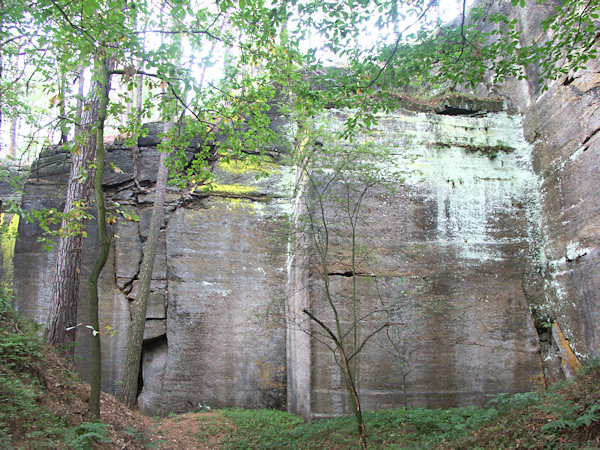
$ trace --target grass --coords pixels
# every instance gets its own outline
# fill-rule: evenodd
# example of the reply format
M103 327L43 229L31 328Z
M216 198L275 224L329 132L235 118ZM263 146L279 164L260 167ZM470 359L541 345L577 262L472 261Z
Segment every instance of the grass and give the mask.
M189 426L195 428L194 437L198 444L225 449L265 449L270 448L293 449L320 449L324 448L347 449L360 449L357 437L355 420L351 417L339 417L307 424L301 418L282 411L262 410L224 409L197 416L200 423ZM373 448L426 448L438 446L448 439L462 436L468 431L489 419L491 409L465 408L456 408L448 410L402 409L366 412L364 417L367 424L369 444Z
M308 423L296 416L282 411L264 410L223 409L206 414L198 415L198 420L202 424L190 425L196 429L194 437L199 444L226 449L265 449L270 448L293 449L320 449L324 448L355 449L360 448L357 437L355 420L351 417L340 417ZM366 412L364 417L367 424L369 442L372 448L425 448L439 446L447 439L461 436L490 419L493 409L482 409L474 408L456 408L448 410L406 409L387 410ZM176 417L169 420L177 421Z
M469 407L445 409L405 408L366 412L364 416L370 447L383 449L459 448L513 448L519 446L529 448L598 448L600 444L600 363L592 360L580 374L571 380L557 385L542 393L530 392L509 395L503 394L492 397L485 407ZM281 411L263 410L224 409L197 416L202 425L196 435L199 443L225 449L257 448L310 449L359 449L355 420L351 417L341 417L308 423L295 416Z

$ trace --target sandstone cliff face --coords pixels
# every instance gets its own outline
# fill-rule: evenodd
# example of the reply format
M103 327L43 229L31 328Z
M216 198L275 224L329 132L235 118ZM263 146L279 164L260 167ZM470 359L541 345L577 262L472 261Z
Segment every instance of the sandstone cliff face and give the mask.
M596 64L586 72L559 80L541 93L532 70L530 82L511 81L478 94L503 96L509 112L500 110L497 103L463 98L431 112L398 111L380 118L376 129L355 142L391 149L394 164L386 169L387 181L395 190L373 188L365 198L356 236L370 255L356 286L359 313L365 315L363 337L383 319L372 313L382 301L393 308L398 326L390 333L373 337L357 360L358 385L367 409L400 406L451 406L483 402L486 394L530 390L561 377L571 346L579 358L597 355L600 342L598 252L598 162L600 147L599 70ZM138 405L147 414L196 409L200 406L284 407L310 418L350 411L340 374L331 354L301 310L308 308L330 323L318 265L305 234L290 241L288 221L298 220L315 194L274 151L268 178L255 180L256 169L223 163L215 168L218 184L212 193L184 198L180 191L170 190L161 244L154 269L143 356L143 386ZM108 172L105 183L110 198L136 209L141 223L119 221L114 225L115 240L101 282L101 324L111 326L116 335L103 335L103 389L115 392L120 375L131 300L135 299L139 266L150 216L158 138L154 129L143 140L138 176L148 193L133 189L131 152L117 143L109 147L109 157L123 172ZM21 223L15 258L15 307L43 324L47 311L53 256L35 241L40 231L35 225ZM24 208L61 207L63 188L68 172L68 155L52 147L35 163L23 197ZM328 272L332 296L343 301L351 296L352 285L348 228L339 220ZM348 112L331 111L316 121L324 131L323 145L338 145L332 137ZM546 12L537 4L518 11L525 20L526 39L540 39L539 20ZM93 223L87 239L82 281L87 275L98 246ZM286 117L272 117L282 136L281 153L294 136ZM328 202L328 217L342 217L338 204ZM85 333L80 332L79 356L88 354ZM81 322L87 320L86 290L82 289ZM504 2L492 2L490 12L503 8ZM78 359L79 369L85 376L87 363Z
M181 191L171 190L167 193L167 212L154 267L144 341L142 377L143 387L139 400L140 409L147 414L193 410L200 405L280 408L285 403L285 329L281 308L285 282L286 240L281 228L289 189L287 167L268 164L272 175L255 181L256 169L231 163L217 165L215 171L219 182L210 196L200 192L184 199ZM100 322L102 331L109 325L113 333L103 332L103 390L117 392L129 321L129 305L137 294L137 279L151 214L152 190L137 192L133 183L131 150L116 144L108 147L107 175L104 181L109 198L136 210L140 223L119 219L113 228L114 238L110 256L100 280ZM21 236L16 249L14 290L17 310L41 323L45 322L54 254L43 249L36 239L42 233L36 225L23 223L20 228ZM52 148L45 152L33 167L31 176L25 188L24 208L62 208L61 199L70 160L61 148ZM150 135L142 141L138 178L140 183L151 188L156 179L158 127L150 126ZM79 322L86 323L88 314L85 281L98 249L95 224L91 223L85 244ZM77 368L85 377L87 373L88 338L82 326L79 335ZM121 170L116 172L108 167L112 162Z
M600 229L598 223L600 200L598 193L598 161L600 153L600 63L590 60L586 70L564 76L549 85L549 89L544 92L537 81L537 68L531 67L528 71L529 81L508 80L505 84L492 87L493 93L502 95L511 109L522 113L524 135L532 145L532 165L540 181L539 189L541 204L538 220L540 227L539 252L537 272L527 279L525 289L536 324L542 332L556 320L579 357L597 356L600 348L600 303L598 295L600 279L598 274ZM552 7L552 1L545 5L529 4L524 8L517 9L525 43L544 40L545 35L539 24ZM557 349L551 345L542 352L548 367L560 365ZM487 1L489 11L511 14L511 10L503 2ZM556 373L547 372L548 379L556 379Z
M402 111L380 118L378 128L358 141L390 149L395 162L386 174L395 192L375 188L366 196L356 238L370 253L369 277L359 279L357 289L361 312L366 313L382 300L394 306L396 321L404 324L393 331L395 350L384 335L372 339L357 361L358 381L366 409L408 405L447 406L482 402L488 393L531 390L543 382L538 339L523 287L525 277L536 260L537 223L533 219L539 209L538 182L529 162L530 148L522 137L520 118L474 105L470 116ZM214 191L183 201L180 191L170 191L163 237L155 265L145 338L140 409L149 414L195 409L199 406L283 407L287 401L289 409L311 418L349 411L338 368L309 323L299 323L301 305L325 316L323 292L310 250L305 257L288 237L284 218L293 210L294 169L272 161L270 178L255 180L255 170L232 163L215 167L218 183ZM123 172L109 173L105 182L111 198L137 209L141 222L117 221L110 262L102 276L101 322L117 334L103 336L104 389L116 391L129 317L129 304L137 293L137 277L149 220L152 193L135 192L131 181L131 151L113 144L108 156ZM40 231L25 223L17 248L15 282L18 309L43 323L53 256L33 241ZM26 187L26 207L60 207L60 194L68 163L65 153L53 148L41 157ZM347 228L340 227L332 248L331 289L336 298L345 299L351 290ZM152 139L148 137L140 159L140 183L150 185L155 181L151 167L157 156ZM333 136L348 113L335 110L319 119L325 136ZM87 241L84 280L96 251L97 241L91 231ZM305 188L296 199L298 205L315 194ZM80 313L84 323L87 311L83 297ZM81 355L86 355L85 335L82 331ZM362 334L377 324L368 319ZM327 214L339 214L332 202ZM320 145L338 145L330 140Z
M535 265L538 230L534 218L539 206L537 179L530 166L530 146L523 138L520 119L502 112L484 112L458 116L403 112L380 117L375 132L357 137L357 142L391 149L396 166L386 177L396 188L393 192L375 188L366 194L355 239L370 252L368 264L360 264L357 292L360 323L359 341L391 317L376 313L384 302L393 312L391 320L402 324L372 338L358 357L357 373L364 409L381 408L403 405L436 407L482 403L489 393L532 390L544 385L538 337L524 290L524 280ZM323 417L335 411L352 412L340 373L318 325L304 321L295 328L311 329L313 338L301 330L293 329L288 332L288 397L292 409L308 417ZM342 206L326 199L331 242L328 280L331 296L341 310L343 327L351 328L350 305L342 306L352 293L350 226L339 224L345 220ZM292 300L288 320L302 321L301 308L308 308L334 329L332 313L323 291L322 268L319 258L312 254L309 235L306 255L291 262L289 295ZM332 112L322 119L328 132L339 130L348 113ZM308 186L304 197L316 195ZM490 158L491 148L499 153Z

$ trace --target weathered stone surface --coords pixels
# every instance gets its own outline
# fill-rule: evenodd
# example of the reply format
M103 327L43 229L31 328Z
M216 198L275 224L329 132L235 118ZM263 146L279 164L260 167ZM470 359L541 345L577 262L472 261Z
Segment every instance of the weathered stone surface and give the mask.
M70 153L66 151L63 147L50 146L41 153L36 161L32 163L30 176L32 180L41 180L52 181L58 183L65 183L68 177L68 169L70 165Z
M28 176L30 169L29 167L20 167L11 161L6 161L0 160L0 212L6 210L6 205L10 202L15 202L19 203L21 199L21 190Z
M360 282L361 308L365 313L377 303L380 294L401 304L399 320L412 324L396 331L402 354L394 354L378 336L358 359L359 382L367 409L405 404L437 406L481 402L487 393L531 389L541 376L536 332L523 291L522 279L530 264L532 229L529 211L536 206L536 179L530 168L527 148L519 131L520 121L503 113L485 114L475 117L399 112L380 118L379 126L367 138L373 145L390 147L397 164L387 175L398 184L395 193L376 188L366 198L362 209L367 220L358 224L359 239L373 252L371 268L377 283ZM215 167L216 183L209 197L179 205L176 192L171 192L175 209L163 224L152 280L144 349L143 390L138 403L146 413L189 410L199 403L214 406L281 407L287 401L290 409L310 418L348 411L347 399L329 352L306 333L312 326L298 310L307 306L324 315L316 270L308 257L287 244L283 215L294 211L289 195L295 182L292 170L273 161L260 168L233 162ZM117 333L105 338L105 389L114 392L120 373L129 320L129 304L137 296L137 278L151 214L151 192L133 203L134 195L126 196L140 217L140 223L117 221L114 249L102 279L102 322ZM347 231L340 223L332 240L332 291L341 299L349 294ZM60 198L56 186L33 180L27 189L38 204L56 205ZM44 318L43 286L21 283L19 289L34 298L32 317ZM40 247L28 240L17 255L39 269L52 268L49 260L40 265ZM332 132L345 119L342 112L331 111L326 124ZM142 150L140 165L150 168L157 153L150 149ZM90 232L86 263L89 268L98 244ZM492 159L482 149L505 148ZM24 236L36 237L40 230L23 228ZM582 259L582 254L574 249L569 257ZM265 167L269 176L255 179ZM287 332L284 323L284 303L287 308ZM124 154L125 150L115 150L111 155ZM82 318L88 309L81 306Z
M165 194L165 204L175 203L181 199L181 192L173 188L168 188ZM154 190L150 192L141 194L138 195L138 203L141 204L146 203L153 204L155 195L154 194ZM144 234L144 239L146 236Z
M115 274L117 278L119 287L122 288L129 283L137 276L141 262L142 256L142 248L140 235L137 222L128 221L119 219L114 228L115 267Z
M245 242L244 235L249 229L256 233L247 252L256 251L258 264L251 270L251 263L235 269L248 270L247 277L239 277L238 287L232 290L239 317L235 320L222 309L209 316L205 326L223 330L223 336L210 347L212 354L221 354L218 344L226 342L233 322L241 329L234 334L243 345L231 345L229 354L237 358L236 370L223 358L219 376L211 376L207 383L222 386L230 394L222 401L241 406L276 406L285 403L285 361L284 326L273 316L260 321L268 309L278 309L275 297L283 288L286 242L277 234L286 202L267 199L267 193L277 197L282 196L287 169L271 164L273 174L257 183L253 178L259 169L251 167L237 168L236 190L242 185L256 183L256 188L246 188L260 193L256 202L242 199L228 187L229 180L218 180L222 190L215 195L214 208L220 212L216 216L226 222L228 214L237 215L239 224L232 227L239 242ZM119 219L114 226L114 244L100 281L100 317L103 336L103 390L115 393L120 378L130 317L129 306L137 294L137 279L151 215L152 192L140 195L139 204L131 188L127 187L121 192L119 185L132 183L131 150L115 145L108 147L107 168L117 166L104 181L110 187L109 194L137 210L140 220L139 224ZM182 230L169 234L177 246L167 252L165 230L161 234L151 284L144 349L144 393L139 405L150 404L144 411L153 412L189 408L190 402L183 399L188 391L180 391L178 399L165 401L159 381L163 375L162 371L167 352L166 327L168 314L167 301L179 303L194 302L199 292L211 303L213 291L204 288L205 274L195 263L188 267L179 267L180 248L190 247L190 253L206 254L208 273L218 276L227 267L227 274L232 273L229 254L215 255L214 262L204 245L215 246L215 239L188 239L193 236L203 236L184 222L175 226ZM43 324L47 314L51 275L54 253L45 251L35 239L42 234L36 225L23 223L21 227L21 234L16 257L18 283L15 287L17 308ZM43 155L25 188L24 207L28 209L51 208L62 209L62 195L68 172L68 163L60 172L56 165L69 159L62 149L53 148ZM90 353L85 325L87 321L87 292L86 279L98 250L95 226L93 222L89 224L82 267L81 303L79 307L80 329L77 354L84 357ZM155 148L142 148L140 162L142 184L152 183L155 175L158 154ZM203 214L204 208L200 200L192 200L188 209L180 209L175 214L198 214L198 220L215 236L221 233ZM204 341L201 348L205 348L213 337L199 334L187 323L179 333L172 329L175 349L179 340L185 342L187 333L198 334ZM176 277L189 272L190 280L200 283L201 289L197 292L182 290L184 281ZM167 284L168 273L174 262L176 266L175 277L168 281L180 295L173 297ZM85 378L88 374L87 359L78 358L78 369ZM171 203L176 204L180 198L180 192L169 191ZM197 383L195 367L187 365L185 369ZM262 333L252 333L258 323L268 324ZM246 289L244 279L253 280L254 289ZM185 314L170 317L173 323L186 318ZM256 345L255 336L262 336L265 345ZM196 362L190 355L182 354L183 361ZM269 280L270 287L262 289L263 278ZM168 382L178 384L169 372ZM228 235L221 235L221 242L228 242ZM251 373L245 373L247 364ZM253 387L245 385L247 379ZM242 391L234 389L244 385Z
M265 316L267 307L278 308L282 299L285 271L285 241L277 236L277 220L281 213L278 204L264 204L245 200L216 198L207 201L202 210L178 209L170 219L167 229L168 295L167 333L168 353L161 385L146 385L139 401L144 408L155 411L184 411L199 403L215 406L280 407L285 397L285 331L281 314Z
M595 87L584 93L572 87L572 83L566 86L557 83L545 94L541 95L525 114L525 127L535 138L534 156L535 166L545 180L541 188L544 195L540 219L544 224L543 267L546 273L546 288L543 297L538 299L539 308L551 311L550 315L555 318L580 355L597 355L600 347L600 309L598 305L598 290L600 286L600 276L595 269L600 261L598 246L600 242L600 227L597 220L600 213L600 199L598 189L593 180L597 179L597 168L600 161L600 135L596 132L600 127L600 81L596 81Z
M148 147L157 146L161 141L160 134L163 133L164 125L162 122L151 122L144 124L144 127L147 131L146 136L142 136L138 138L138 145L141 147Z
M579 370L583 369L583 366L573 352L569 344L556 321L552 325L552 340L555 346L557 347L561 362L561 368L566 377L569 378L573 377Z
M133 161L132 150L129 148L124 148L120 146L106 146L106 154L107 163L105 166L103 177L103 184L107 186L123 184L132 180L133 170Z
M155 320L146 320L143 337L143 341L146 342L151 341L166 335L166 320Z
M37 237L43 235L37 225L21 221L19 228L20 238L17 242L15 250L14 271L15 275L14 292L15 297L14 306L18 311L42 324L46 323L51 292L52 269L55 257L54 252L45 250L43 245L37 241ZM99 282L99 293L100 297L99 310L103 346L102 361L103 390L115 393L123 364L122 360L127 331L126 322L129 318L128 301L115 285L114 255L112 249ZM96 228L92 225L84 242L84 249L81 270L80 303L78 309L78 320L80 324L75 352L76 356L75 362L76 368L84 378L88 378L89 366L89 332L85 325L89 323L87 278L99 250ZM27 209L54 208L62 209L62 186L51 183L47 183L40 179L31 179L26 185L23 200L23 207Z
M598 220L600 213L600 198L597 183L597 168L600 160L600 64L597 60L590 60L585 70L563 76L548 85L548 90L544 91L539 83L539 67L528 67L528 80L510 80L491 89L496 95L501 94L512 109L523 115L524 136L533 144L532 156L533 168L540 178L541 209L534 214L540 225L540 233L537 240L539 247L536 272L543 277L529 277L525 286L530 306L536 317L536 323L557 321L579 357L597 356L600 348L600 312L598 294L600 287L600 275L596 269L600 261L600 228ZM518 14L523 43L542 42L547 36L540 23L555 8L552 2L541 4L535 2L527 3L524 8L511 8L509 3L490 0L483 0L483 4L490 14L500 12L511 18ZM567 255L574 250L577 256L573 259ZM489 90L485 88L478 93L484 94Z
M167 307L167 299L166 280L151 280L150 289L146 314L146 319L166 319ZM139 284L138 280L133 281L131 292L128 294L128 298L132 301L137 298L137 292Z
M529 148L522 135L520 121L501 112L477 117L396 113L381 117L377 129L356 139L374 148L381 146L391 149L397 166L387 176L397 183L395 191L371 189L364 198L355 237L359 245L369 250L369 263L357 267L370 278L359 277L357 287L358 317L369 317L360 323L358 342L390 318L379 310L384 306L394 312L394 321L404 324L393 329L395 347L386 342L387 333L372 339L357 359L357 378L365 409L408 406L454 406L485 402L488 393L531 390L544 384L538 336L521 283L534 255L529 247L536 224L531 222L526 211L538 208L537 180L529 161ZM309 369L294 362L291 383L296 391L311 386L309 399L303 393L289 408L309 418L328 416L338 411L352 413L340 372L322 337L306 341L296 332L288 332L288 351L298 360L310 361ZM330 296L337 305L344 333L353 324L349 300L352 296L351 236L345 206L325 197L326 220L329 230L328 270ZM323 269L317 257L293 262L309 266L291 268L289 290L296 318L305 306L329 326L335 329L331 309L325 298L319 274ZM343 112L335 112L324 119L327 132L333 135L346 118ZM477 148L500 145L513 149L491 158ZM313 334L322 331L316 323L309 325Z
M159 339L145 344L142 356L142 369L143 389L138 402L139 409L142 414L151 415L156 414L155 405L160 403L165 398L161 398L162 393L152 387L161 385L165 373L168 351L168 347L166 339Z
M104 391L114 393L118 390L124 364L124 358L126 354L126 347L130 314L129 309L129 301L123 293L115 286L114 277L115 270L113 262L115 258L112 249L107 263L101 275L99 286L100 301L99 306L99 311L102 351L102 385ZM82 351L78 350L85 359L78 362L78 372L87 373L89 350ZM88 323L89 312L85 306L80 304L79 322ZM82 284L87 288L87 274L82 280ZM87 289L82 291L82 297L87 298ZM79 332L80 338L87 333Z

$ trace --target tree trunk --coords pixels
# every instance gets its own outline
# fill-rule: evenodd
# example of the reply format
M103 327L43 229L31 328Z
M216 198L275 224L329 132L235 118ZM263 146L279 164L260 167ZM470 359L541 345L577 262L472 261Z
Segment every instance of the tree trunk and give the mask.
M351 366L343 350L340 345L339 349L342 359L342 366L347 390L350 395L351 404L357 421L357 428L359 435L360 444L362 449L367 449L366 433L359 396L357 391Z
M82 256L83 235L79 233L75 235L61 235L58 242L56 260L53 270L52 286L47 335L47 341L60 350L68 352L72 357L74 353L73 344L75 340L80 281L80 268ZM93 130L98 118L99 99L98 95L99 87L98 82L94 82L91 89L88 104L83 112L80 127L84 138L83 143L76 145L73 151L64 209L64 213L68 214L76 208L85 208L89 207L91 188L93 182L95 170L94 160L96 156L96 136ZM63 218L61 226L65 228L68 224L68 218Z
M85 74L83 66L79 70L78 93L77 101L76 106L75 117L74 138L76 138L82 134L82 128L83 124L81 123L83 111L83 99L85 79L84 78Z
M348 357L344 348L343 341L343 336L339 330L337 336L326 324L304 308L303 311L306 314L322 328L333 341L341 359L339 362L336 356L336 362L342 371L342 373L346 387L357 422L357 428L362 449L367 449L366 430L363 418L359 395L356 386L355 378L350 363L350 359L354 358L361 349L354 349L352 356ZM364 341L360 348L365 344L369 337ZM372 336L382 329L382 328L369 336Z
M14 157L12 158L17 158L17 134L18 122L19 118L17 116L13 116L10 120L9 133L9 145L8 152L9 156Z
M66 99L67 91L68 87L66 79L66 75L62 70L57 73L59 78L58 83L59 107L59 122L60 136L59 145L65 145L68 141L68 137L69 127L67 122L66 103Z
M89 411L92 419L100 419L101 364L101 353L98 308L99 299L98 290L98 279L107 259L110 247L110 238L107 230L106 219L106 210L102 185L102 179L104 168L105 151L103 142L104 136L104 124L107 114L110 86L110 62L103 59L98 63L99 77L99 105L96 129L97 166L94 183L97 211L99 240L101 245L99 254L88 278L90 323L92 335L91 340L91 369Z
M150 285L160 228L163 220L164 212L164 200L168 176L168 170L165 164L168 151L163 150L160 155L158 173L155 191L155 197L149 230L139 276L138 292L132 306L131 322L129 326L129 334L127 344L127 352L118 399L132 410L136 406L138 388L138 380L140 367L147 306L150 289ZM165 123L164 130L165 135L172 127L173 123Z

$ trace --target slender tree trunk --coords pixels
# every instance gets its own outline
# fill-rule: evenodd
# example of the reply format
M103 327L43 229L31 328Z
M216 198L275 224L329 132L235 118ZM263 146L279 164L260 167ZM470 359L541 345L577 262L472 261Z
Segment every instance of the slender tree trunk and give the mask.
M66 96L67 86L66 75L63 71L59 71L58 76L59 77L58 84L59 106L59 121L60 137L59 144L62 145L66 144L68 140L68 136L69 128L67 123L66 110Z
M150 287L160 229L164 215L164 201L168 178L168 170L166 166L166 159L168 155L167 149L163 148L160 155L154 201L150 225L144 253L139 273L138 288L137 296L133 303L127 345L125 364L122 375L120 389L116 397L130 409L135 407L137 396L143 344L143 338ZM141 119L143 84L143 78L140 76L136 101L138 119ZM168 139L167 135L174 125L170 122L165 122L163 127L164 139ZM134 146L134 174L137 169L136 158L139 154L139 148Z
M343 345L343 336L339 330L337 336L326 324L304 308L303 312L309 316L314 321L326 332L335 344L335 346L341 358L341 363L336 359L338 366L342 369L345 385L350 398L352 407L357 421L357 427L359 435L360 444L362 449L367 449L366 430L362 414L361 404L351 366L351 363ZM361 350L353 349L353 355L350 359L356 356L356 352Z
M72 357L74 353L73 345L76 334L76 325L80 283L80 270L82 255L83 235L79 233L73 236L69 235L62 235L58 240L56 261L53 270L52 286L47 335L47 340L50 344L63 351L67 351ZM91 89L88 105L83 111L80 126L84 139L83 143L76 145L73 151L64 209L64 213L68 214L76 208L89 208L91 189L94 178L95 169L94 160L96 156L96 136L93 130L98 118L99 99L98 94L99 84L94 82ZM69 219L63 218L61 226L66 228Z
M74 138L76 138L82 134L82 123L81 123L83 111L83 99L85 79L84 76L85 75L83 66L79 70L78 96L77 100L77 104L75 113L75 117Z
M363 419L359 396L356 387L353 374L353 370L345 354L342 349L339 349L342 357L342 366L347 387L347 391L349 392L352 406L357 422L357 427L360 441L362 449L367 449L366 432L365 425Z
M132 410L135 406L137 397L139 375L147 306L150 289L150 285L160 228L163 220L164 212L164 200L168 176L168 170L165 164L168 151L163 150L160 155L158 173L155 191L155 197L149 230L139 276L138 292L133 304L132 320L129 326L129 334L127 344L127 351L120 389L118 396L119 400ZM165 123L164 130L165 134L172 128L172 123Z
M104 137L104 123L106 119L110 87L110 77L109 72L111 64L103 59L98 63L99 77L99 104L96 131L96 162L97 166L94 183L95 196L97 208L98 230L100 245L100 251L88 279L90 323L92 333L91 340L91 369L89 411L92 419L100 419L101 367L101 349L98 310L99 297L98 292L98 282L100 274L106 262L110 247L110 237L107 230L106 219L106 210L102 185L102 179L104 168L105 153L103 141Z
M17 134L18 122L19 118L17 116L13 116L10 120L9 133L9 144L8 153L10 157L17 158Z

